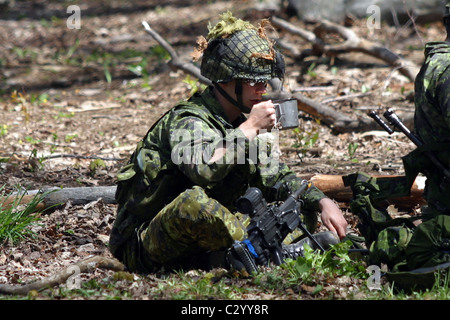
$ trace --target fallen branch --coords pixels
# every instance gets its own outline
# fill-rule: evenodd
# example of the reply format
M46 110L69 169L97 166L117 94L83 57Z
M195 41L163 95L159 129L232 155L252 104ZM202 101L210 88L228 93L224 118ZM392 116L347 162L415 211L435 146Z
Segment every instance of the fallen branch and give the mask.
M56 209L70 201L71 201L73 205L83 205L101 198L105 204L116 204L115 197L116 186L103 186L99 187L86 187L64 188L50 188L38 190L32 190L25 192L25 193L17 204L17 195L11 195L4 198L0 196L0 203L5 208L13 204L17 205L30 203L35 198L37 193L45 193L45 195L40 203L36 207L35 211L42 211L45 209L51 208Z
M324 124L330 127L336 132L341 133L355 131L366 131L379 129L378 125L369 117L362 116L360 119L354 120L338 112L334 109L323 104L310 99L298 92L292 95L286 91L282 91L282 84L278 79L274 79L269 83L274 90L268 94L266 98L270 99L293 98L297 99L298 103L298 109L319 119ZM143 21L142 23L149 34L168 52L172 59L168 62L171 68L179 69L199 79L199 81L210 86L211 81L200 74L200 69L191 63L182 62L175 51L170 44L165 41L158 33L149 26L147 22ZM320 51L327 45L313 33L296 27L278 18L274 18L275 22L285 27L307 39L313 42L313 46Z
M312 44L313 48L311 54L316 55L324 54L328 56L333 57L343 53L354 52L361 52L375 57L384 61L396 69L412 82L420 69L414 63L405 59L388 49L368 40L358 37L354 31L343 26L325 20L320 22L315 28L313 32L303 29L277 17L272 17L271 21L274 26L285 30L290 33L297 35L301 37ZM345 41L337 44L327 44L323 39L324 34L331 34L339 34Z
M39 157L40 160L45 160L59 158L66 158L83 159L87 159L108 161L120 161L127 160L127 158L112 158L108 157L92 156L79 155L71 154L54 154L52 155Z
M31 291L35 290L38 291L53 287L64 283L72 276L76 276L82 273L88 273L92 272L97 268L115 271L122 271L125 269L123 264L115 259L99 256L94 256L69 266L53 275L38 281L23 285L18 285L0 284L0 294L21 295L26 295Z
M345 186L341 175L332 175L316 174L309 178L314 185L329 197L339 202L348 202L352 199L353 195L350 187ZM424 183L423 177L417 177L411 188L410 195L408 196L392 198L386 201L390 204L392 204L402 208L413 208L416 206L425 204L425 200L423 199ZM379 176L375 175L374 177L394 178L398 176Z
M345 40L342 44L334 45L327 45L323 48L325 54L330 56L354 51L357 52L361 52L370 55L386 62L395 69L398 69L400 73L407 77L410 81L414 81L419 69L413 62L405 59L388 49L368 40L358 37L355 32L347 28L328 21L323 21L314 31L319 37L325 33L336 33L341 35Z
M355 98L364 97L368 96L372 94L371 92L365 92L367 93L363 93L349 94L332 98L329 98L321 101L321 103L326 104L332 102L339 101L350 100Z
M74 205L83 205L100 199L107 204L116 204L115 196L116 186L102 186L100 187L88 187L68 188L60 189L58 188L42 190L33 190L29 191L22 198L21 204L29 203L35 196L39 192L46 192L42 202L37 209L41 210L52 207L57 207L70 201ZM345 203L351 200L352 195L349 187L344 186L341 175L332 175L316 174L306 177L302 177L309 179L329 197ZM402 206L413 207L419 204L423 204L423 200L422 196L423 190L422 183L418 181L413 186L411 193L412 196L399 199L392 199L393 203L401 204ZM15 200L15 196L8 196L4 203L5 206L11 203ZM387 178L396 176L382 176ZM2 200L0 196L0 204ZM53 190L53 192L47 192Z
M368 116L362 117L356 120L336 111L335 109L309 98L298 92L291 96L297 100L298 109L319 119L324 124L328 126L338 133L364 131L375 130L379 130L379 125Z
M171 45L166 42L164 38L159 35L156 31L154 31L146 21L141 21L145 29L154 39L156 41L168 52L171 57L171 59L168 63L171 68L175 70L180 69L189 74L199 79L199 81L207 85L211 84L210 80L201 75L200 70L196 66L191 63L187 63L182 61L179 57L175 50L173 49Z

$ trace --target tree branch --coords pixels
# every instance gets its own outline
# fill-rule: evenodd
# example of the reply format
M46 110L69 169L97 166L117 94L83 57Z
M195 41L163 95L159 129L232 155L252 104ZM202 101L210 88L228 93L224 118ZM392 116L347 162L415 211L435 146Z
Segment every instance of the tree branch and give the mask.
M212 84L210 80L201 75L200 70L196 66L191 63L186 63L181 60L176 52L169 43L166 42L164 38L159 35L156 31L154 31L146 21L141 21L146 31L168 52L171 57L171 59L168 64L174 69L180 69L189 74L199 79L199 81L207 85L211 85Z
M92 272L97 268L116 271L122 271L125 269L123 264L117 260L100 256L93 256L68 267L58 272L53 275L38 281L23 285L18 285L0 284L0 293L14 295L26 295L33 290L39 291L65 283L73 275L75 270L81 273L87 273Z
M377 125L370 117L362 117L358 120L354 120L325 105L308 98L299 93L292 94L283 90L281 82L277 79L273 79L270 84L273 91L268 94L266 98L275 99L289 98L292 97L297 99L299 109L319 119L325 124L333 128L334 131L343 133L344 132L374 130L378 129ZM180 69L197 78L204 84L210 85L211 81L202 76L198 67L191 63L186 63L182 62L173 48L154 30L149 26L147 22L142 22L147 32L171 55L172 60L168 61L171 68ZM285 29L313 43L313 50L322 53L325 51L333 52L338 49L329 46L314 33L297 27L281 19L274 17L273 20L274 25ZM351 30L344 28L344 30L338 29L349 39L347 43L352 43L355 41Z
M362 117L356 120L350 118L343 114L338 112L333 108L311 99L299 93L295 93L291 96L296 99L297 99L298 109L307 113L321 120L321 122L330 127L335 131L340 133L358 131L374 130L379 129L378 124L369 117Z
M354 31L343 26L325 20L315 27L314 32L305 30L286 21L280 18L274 17L271 19L273 25L286 31L293 34L298 35L313 45L313 54L322 53L328 56L335 56L343 53L354 52L361 52L375 57L384 61L396 69L411 81L414 81L415 77L419 71L419 67L412 62L403 58L390 50L375 43L358 37ZM339 34L345 41L337 44L327 44L323 39L323 35L330 33Z

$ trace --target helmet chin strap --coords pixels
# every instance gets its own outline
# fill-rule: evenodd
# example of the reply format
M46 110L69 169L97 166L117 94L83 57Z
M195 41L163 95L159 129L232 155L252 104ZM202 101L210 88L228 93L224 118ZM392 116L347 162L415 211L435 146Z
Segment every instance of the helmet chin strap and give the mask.
M243 91L242 80L238 79L236 79L235 91L237 99L237 100L233 99L218 83L214 83L215 88L219 91L222 96L235 106L239 108L243 113L250 113L251 109L245 106L244 107L242 93Z

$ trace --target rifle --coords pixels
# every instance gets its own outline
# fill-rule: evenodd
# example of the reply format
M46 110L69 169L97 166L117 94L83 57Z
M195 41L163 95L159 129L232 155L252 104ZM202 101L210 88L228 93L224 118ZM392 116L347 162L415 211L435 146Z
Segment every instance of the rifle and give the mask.
M424 146L424 143L407 128L401 121L392 109L388 108L383 115L390 124L396 127L401 131L418 147ZM441 187L450 182L450 172L438 159L431 151L423 151L426 155L435 166L441 170L444 176L443 179L444 179ZM370 111L369 116L373 118L378 124L390 134L394 132L378 115L375 111Z
M248 188L245 194L236 201L236 207L241 212L247 214L251 217L251 221L247 229L248 239L244 241L248 244L249 249L254 248L253 254L256 258L257 263L261 265L267 265L269 260L273 260L275 264L279 265L283 263L282 250L282 243L286 236L298 227L323 251L325 251L322 247L306 228L303 224L300 215L303 202L300 197L311 185L309 181L303 180L300 187L293 193L291 193L283 203L279 205L275 204L268 204L264 198L260 189L254 187ZM280 184L276 184L273 189L276 191L280 188Z

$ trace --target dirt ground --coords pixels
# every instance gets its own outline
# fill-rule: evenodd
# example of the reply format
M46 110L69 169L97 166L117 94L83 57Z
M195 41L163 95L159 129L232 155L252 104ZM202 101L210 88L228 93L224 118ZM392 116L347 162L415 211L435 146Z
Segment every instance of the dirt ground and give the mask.
M254 21L275 13L268 9L255 10L258 1L211 1L204 3L182 0L165 1L164 6L158 1L108 2L96 0L79 1L81 10L81 29L69 29L66 24L68 4L60 1L16 1L15 6L0 12L0 185L8 192L18 187L31 190L47 187L113 186L116 174L153 122L177 101L188 96L193 86L181 70L171 70L167 65L168 56L158 48L158 43L145 32L140 21L145 20L175 48L180 57L188 61L197 36L205 35L208 22L215 23L220 13L231 9L236 16ZM391 107L405 115L413 113L413 83L382 61L360 53L343 54L333 59L322 57L308 57L302 61L295 60L289 52L285 52L287 67L286 91L299 92L352 118L364 116L368 110ZM105 204L101 200L82 206L74 206L69 203L63 208L43 216L42 224L36 228L40 241L26 241L20 246L4 245L0 250L0 283L23 283L49 275L56 270L93 254L109 256L106 245L115 213L115 204ZM395 175L404 172L400 157L413 149L413 145L401 132L390 135L382 131L337 133L302 111L300 121L301 137L293 131L282 131L280 141L284 159L299 176L317 173L343 175L361 170L373 174ZM369 30L364 21L355 21L351 28L361 37L368 38L420 65L423 58L423 44L429 41L442 40L444 31L440 22L425 25L393 26L384 25L378 30ZM300 50L310 48L309 42L279 29L280 38L296 45ZM280 12L275 14L307 29L312 27ZM314 132L318 138L310 148L299 148ZM145 72L137 75L137 65L144 66ZM104 276L105 271L96 271L95 276Z

